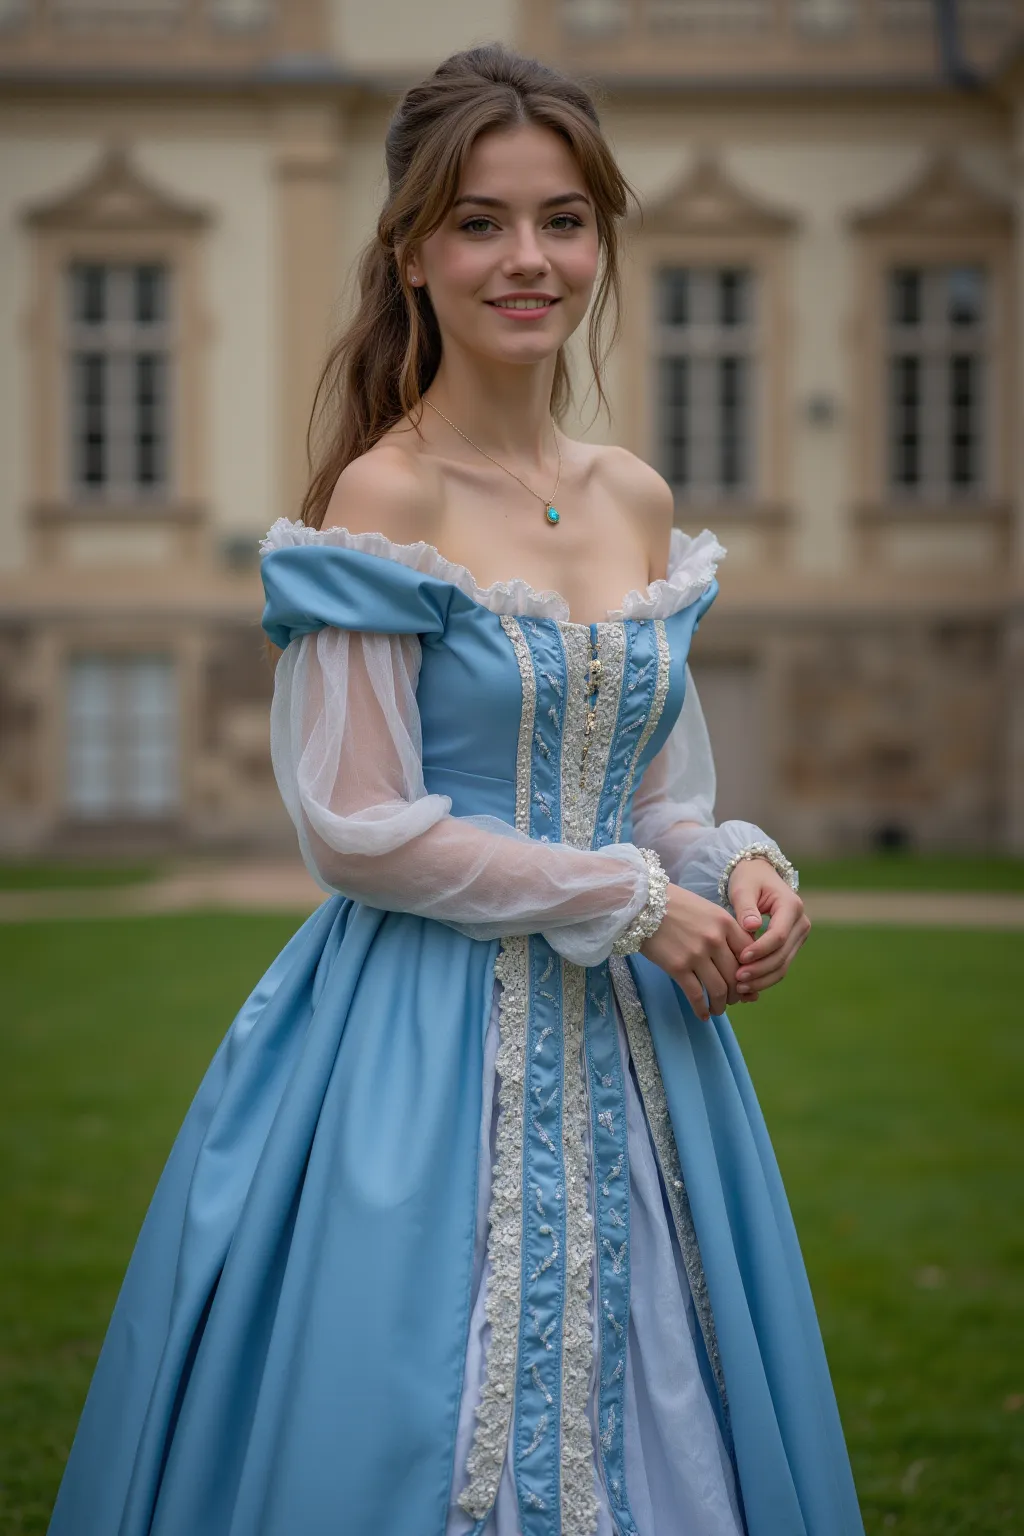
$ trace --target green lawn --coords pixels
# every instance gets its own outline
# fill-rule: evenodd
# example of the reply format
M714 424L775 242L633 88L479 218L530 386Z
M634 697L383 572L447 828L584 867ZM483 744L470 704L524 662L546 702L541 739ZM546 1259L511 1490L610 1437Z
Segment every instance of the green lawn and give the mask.
M118 887L151 881L162 872L161 866L155 863L41 863L36 862L12 863L0 861L0 891L71 890Z
M1024 858L990 855L923 854L893 852L825 859L797 859L803 889L932 890L1004 892L1024 892Z
M926 854L891 852L824 859L797 858L804 889L850 889L1024 892L1024 858L993 855ZM174 871L174 862L166 860L95 863L66 861L56 863L0 862L0 891L69 890L116 887L147 882Z
M1024 1080L1024 946L1019 935L819 929L786 987L735 1015L779 1152L803 1240L852 1452L868 1532L926 1536L1010 1536L1024 1528L1024 1223L1021 1219ZM119 1278L157 1173L206 1061L248 988L298 922L294 917L195 915L181 917L0 927L5 1024L0 1041L0 1225L8 1251L0 1291L0 1531L41 1534Z

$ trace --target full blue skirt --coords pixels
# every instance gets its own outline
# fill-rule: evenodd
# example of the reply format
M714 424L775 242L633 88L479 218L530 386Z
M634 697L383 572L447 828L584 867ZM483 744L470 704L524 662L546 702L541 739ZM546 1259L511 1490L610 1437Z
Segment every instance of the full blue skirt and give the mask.
M437 922L358 906L338 897L326 901L294 935L241 1009L204 1078L161 1177L113 1315L54 1512L49 1536L442 1536L448 1512L471 1300L484 1037L491 1008L498 944L474 941ZM711 1300L728 1397L734 1456L749 1536L861 1536L862 1527L818 1326L789 1209L755 1095L727 1019L700 1022L669 978L641 958L631 962L658 1055Z

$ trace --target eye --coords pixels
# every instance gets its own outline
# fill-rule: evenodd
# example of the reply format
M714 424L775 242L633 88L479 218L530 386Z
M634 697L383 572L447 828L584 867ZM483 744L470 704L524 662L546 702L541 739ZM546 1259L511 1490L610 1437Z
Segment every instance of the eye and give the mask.
M486 216L475 216L461 223L460 228L465 231L472 234L484 234L494 227L494 221Z
M583 221L574 214L566 212L554 216L549 222L551 227L558 232L562 232L583 227Z

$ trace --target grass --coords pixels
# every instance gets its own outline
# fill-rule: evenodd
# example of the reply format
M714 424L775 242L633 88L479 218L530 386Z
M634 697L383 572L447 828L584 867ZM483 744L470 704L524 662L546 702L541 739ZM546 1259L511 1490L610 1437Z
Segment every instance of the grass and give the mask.
M106 863L102 864L72 863L12 863L0 862L0 891L72 890L120 887L151 881L163 872L161 866L151 863Z
M874 854L825 859L797 859L803 889L1024 892L1024 858L990 855L923 854L899 852L882 852Z
M1024 987L1024 947L1019 934L819 929L785 986L734 1016L782 1166L816 1296L869 1534L892 1529L910 1536L1008 1536L1024 1529L1024 1229L1020 1210L1024 1179L1024 1046L1020 1000Z
M991 855L922 854L897 851L835 858L797 859L804 889L988 891L992 892L1024 892L1024 858ZM172 866L165 861L90 863L86 862L0 863L0 891L73 890L117 887L149 882L169 872Z
M1019 935L821 929L784 988L735 1015L782 1164L805 1248L870 1536L1008 1536L1024 1528L1024 1224L1020 1219L1024 1035L1019 1026L1024 960ZM0 1044L1 1222L9 1251L0 1286L0 1532L42 1533L111 1304L156 1176L202 1070L240 1001L298 921L289 917L191 914L181 917L0 927L6 1025Z

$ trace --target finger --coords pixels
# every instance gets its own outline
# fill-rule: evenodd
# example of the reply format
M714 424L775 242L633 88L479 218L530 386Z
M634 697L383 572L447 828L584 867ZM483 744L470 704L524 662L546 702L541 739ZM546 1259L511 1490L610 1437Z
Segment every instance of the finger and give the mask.
M751 935L742 928L739 923L730 917L728 925L725 931L725 940L737 963L742 955L749 950L751 943Z
M710 1016L708 1004L702 985L693 971L679 972L675 977L676 982L684 994L695 1014L704 1021L708 1020Z
M763 986L765 977L788 967L799 946L799 941L792 935L790 941L779 951L758 964L742 967L737 973L736 988L759 988Z
M782 981L788 973L788 964L774 966L755 980L742 984L743 989L741 995L742 1000L757 995Z
M728 982L710 957L698 960L694 967L694 972L705 990L711 1007L711 1011L715 1016L723 1013L727 1005L730 990Z
M737 981L737 990L761 990L767 985L773 984L787 973L795 953L794 951L776 957L772 957L760 967L756 968L742 981Z
M763 919L759 904L761 893L760 882L755 875L739 870L731 877L729 894L736 918L747 939L760 929Z
M735 1003L739 997L736 982L738 967L737 957L728 944L720 944L711 949L710 958L728 987L727 1004Z
M787 973L794 957L803 942L801 934L794 932L784 949L758 966L743 969L741 973L744 979L737 982L737 988L741 987L745 990L762 990L766 985L774 984Z
M771 915L768 928L755 942L746 946L739 957L742 965L752 964L777 951L788 939L791 933L802 918L802 903L795 897L792 901L780 902Z
M810 920L801 915L786 936L781 945L760 960L744 963L737 972L737 984L757 980L766 968L773 968L781 961L789 962L802 946L810 931Z
M790 926L773 918L767 930L755 943L746 945L740 957L741 967L745 968L758 963L778 952L786 942L791 930Z

